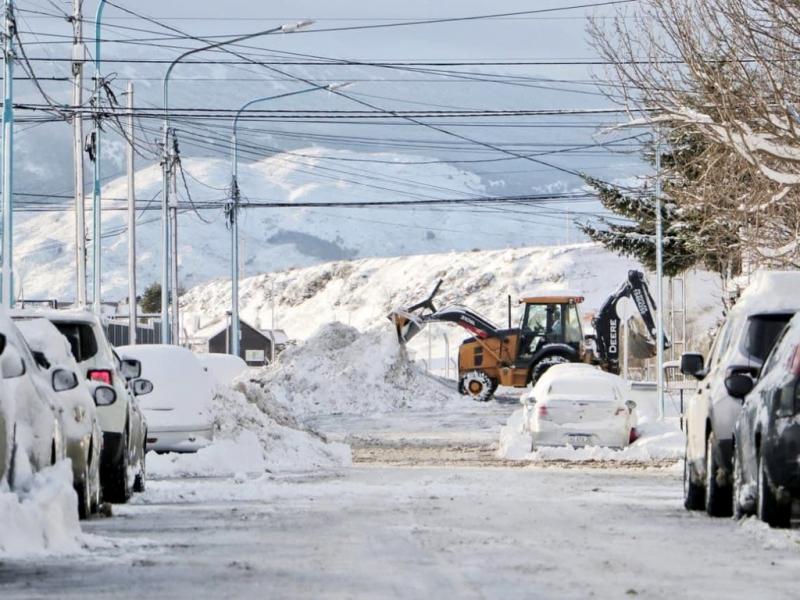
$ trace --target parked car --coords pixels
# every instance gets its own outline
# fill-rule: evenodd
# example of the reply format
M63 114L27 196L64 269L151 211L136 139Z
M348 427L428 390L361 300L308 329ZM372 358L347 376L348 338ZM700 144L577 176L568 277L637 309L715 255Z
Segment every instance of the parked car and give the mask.
M146 420L140 408L139 403L129 383L139 378L140 366L136 360L121 360L108 341L102 321L97 315L87 311L60 311L56 310L36 311L14 311L18 317L43 317L49 320L69 342L71 351L85 378L112 387L116 395L115 402L96 407L103 435L100 469L101 484L104 499L111 502L124 503L129 499L133 491L143 491L146 477L145 456Z
M627 383L621 378L587 364L576 363L553 366L543 374L532 389L521 397L526 426L532 435L533 446L552 445L626 447L636 436L636 403L629 399Z
M67 457L71 460L73 472L73 482L78 498L79 517L86 518L97 510L101 502L100 469L100 457L103 439L96 407L112 404L116 399L114 388L81 378L74 389L59 394L62 427L65 440ZM51 372L59 368L64 368L76 373L80 370L71 352L70 346L66 339L47 319L20 317L11 315L32 350L40 355L40 360L46 361Z
M732 511L732 468L733 428L742 406L742 399L731 396L725 383L729 375L743 373L753 376L757 374L783 328L800 308L800 297L796 292L800 287L800 272L758 272L731 310L716 336L706 362L699 353L684 353L681 359L681 372L698 380L694 394L689 401L686 419L686 458L684 464L684 506L691 511L705 509L710 516L729 516Z
M213 424L212 407L214 382L194 353L185 348L169 345L139 345L118 347L120 354L138 359L141 363L143 376L153 382L153 392L142 399L142 407L148 419L147 449L159 452L195 452L213 441Z
M736 517L757 513L758 518L775 527L789 527L793 500L800 500L800 389L800 312L784 330L761 370L757 385L748 374L734 372L725 380L729 393L736 398L746 398L740 415L734 427L733 446L733 510Z
M9 485L9 474L11 462L15 447L14 432L14 413L13 398L6 389L2 377L0 377L0 489ZM5 348L6 342L5 335L0 334L0 357Z
M5 340L5 346L0 357L0 370L3 380L3 390L7 396L3 403L7 408L6 414L14 422L5 426L13 439L9 445L8 470L8 482L12 487L20 478L54 464L65 457L65 446L62 430L59 394L74 389L79 383L75 373L62 368L47 371L37 360L14 324L3 311L0 315L0 332Z

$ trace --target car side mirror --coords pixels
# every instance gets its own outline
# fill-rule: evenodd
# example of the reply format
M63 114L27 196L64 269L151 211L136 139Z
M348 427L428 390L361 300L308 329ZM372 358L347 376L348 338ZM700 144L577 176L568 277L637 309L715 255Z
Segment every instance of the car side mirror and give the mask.
M105 385L97 385L93 393L95 404L97 406L108 406L112 404L116 401L117 397L116 391L113 387Z
M61 368L53 370L52 377L52 386L54 391L61 392L75 389L79 383L77 376L73 371Z
M681 355L680 370L682 374L694 377L699 380L702 380L706 374L704 370L704 359L702 354L694 352L686 352Z
M130 358L121 358L121 366L120 370L123 376L127 380L132 380L141 377L141 363L139 360Z
M637 406L637 402L630 400L625 401L625 405L628 409L629 411L633 411Z
M725 386L728 393L731 396L738 399L743 399L751 392L754 387L754 380L750 375L739 372L734 372L726 377L725 382Z
M532 394L526 393L521 396L520 401L523 405L528 406L530 406L536 404L536 398Z
M10 379L20 377L26 373L26 367L24 362L18 351L12 346L7 346L4 351L0 360L0 368L3 378Z
M139 378L131 381L131 388L135 396L140 396L148 394L152 392L154 388L153 384L150 380Z
M32 351L33 358L39 366L45 369L49 369L51 366L51 364L44 353L40 351Z
M1 355L4 351L6 346L6 338L5 334L0 334L0 353Z

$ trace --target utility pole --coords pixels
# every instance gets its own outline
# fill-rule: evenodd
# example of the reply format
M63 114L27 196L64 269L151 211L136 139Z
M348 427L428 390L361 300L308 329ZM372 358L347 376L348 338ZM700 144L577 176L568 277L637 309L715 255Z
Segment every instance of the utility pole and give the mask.
M663 368L664 360L663 296L663 245L661 183L661 143L660 130L656 128L655 159L656 176L655 181L656 223L656 240L657 314L657 377L658 415L659 419L663 419L665 415L664 378Z
M171 151L170 146L170 131L169 127L165 122L163 131L162 182L161 230L162 243L161 304L161 326L162 344L171 344L171 334L169 310L170 274L169 263L170 245L170 236L169 209L168 194L170 186Z
M86 276L86 258L85 193L84 185L83 140L83 122L81 109L83 102L83 66L86 56L86 50L83 42L82 25L82 8L83 0L73 0L73 13L72 17L73 31L73 60L72 64L73 84L73 105L76 109L73 118L73 150L74 172L75 206L75 249L76 271L76 302L78 306L85 307L87 303Z
M134 108L134 88L133 83L129 82L127 87L128 103L128 128L129 142L127 156L128 230L128 277L129 285L128 289L129 301L129 345L137 344L136 335L136 324L137 306L136 293L137 289L136 282L136 217L135 194L135 158L134 145L135 137L133 112Z
M93 309L96 314L101 314L101 260L102 244L101 235L102 231L101 210L101 173L100 169L101 153L101 135L102 131L100 127L101 113L101 27L103 9L107 0L100 0L96 9L95 22L94 89L94 96L93 100L95 117L94 124L94 154L93 177L93 202L92 206L93 218Z
M176 133L173 129L172 135L173 147L173 159L170 166L172 171L171 175L172 181L173 193L169 202L171 237L170 245L171 251L170 255L171 281L172 317L171 323L172 327L172 343L176 344L180 343L178 288L178 218L177 177L175 171L177 152L177 140Z
M239 317L239 239L238 216L240 201L240 192L238 184L238 165L236 129L234 125L234 131L232 137L232 200L229 209L229 219L231 230L231 292L232 296L231 309L231 335L230 354L238 356L240 352L239 343L240 328ZM274 337L271 343L274 348Z
M3 202L2 211L2 297L1 302L3 306L10 308L14 306L12 253L13 249L13 138L14 121L13 98L13 66L15 58L14 37L16 30L13 0L4 0L4 49L4 99L2 119L2 198Z

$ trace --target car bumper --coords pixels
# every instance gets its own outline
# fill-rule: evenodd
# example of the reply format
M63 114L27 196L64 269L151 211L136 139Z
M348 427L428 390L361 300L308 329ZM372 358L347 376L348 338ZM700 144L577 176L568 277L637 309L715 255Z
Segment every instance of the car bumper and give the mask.
M193 453L209 445L213 440L213 429L210 425L205 427L177 428L149 428L147 435L147 450L161 453L168 452Z
M793 497L800 497L800 423L796 418L778 433L767 436L762 445L762 451L769 480L777 496L789 495Z
M578 447L595 446L615 448L621 448L629 445L630 431L628 427L611 429L606 426L593 425L589 423L583 424L556 424L539 421L534 421L531 431L534 446L569 446Z

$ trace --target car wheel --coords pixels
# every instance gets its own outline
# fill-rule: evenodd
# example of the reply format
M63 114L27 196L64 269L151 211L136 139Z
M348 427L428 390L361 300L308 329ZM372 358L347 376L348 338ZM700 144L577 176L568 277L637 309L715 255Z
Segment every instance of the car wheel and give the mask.
M142 454L139 464L139 470L134 481L133 491L137 493L143 493L146 488L146 464L145 459L146 453L146 449L143 441Z
M758 464L757 487L757 517L772 527L783 528L789 527L791 515L791 503L786 503L782 504L778 502L769 484L765 469L763 456L759 455Z
M531 371L530 381L533 386L543 374L551 367L560 364L565 364L571 362L567 357L560 355L550 355L543 358L537 363L533 367Z
M721 467L717 459L717 455L714 451L716 444L716 439L715 435L712 431L707 438L706 453L705 507L707 514L713 517L718 517L731 516L732 500L731 495L732 493L731 486L719 485L717 478L717 473Z
M684 507L690 511L703 509L705 504L704 490L702 486L693 482L691 478L691 471L688 458L688 437L684 459L683 478Z
M130 459L128 445L128 434L125 432L121 441L122 449L122 457L115 466L108 486L104 491L104 497L109 501L113 503L124 503L129 500L132 492L129 482L128 473L130 463Z
M465 394L472 398L473 400L481 402L486 402L490 400L496 387L491 378L483 371L474 370L467 373L461 378L460 386L465 390Z
M88 467L85 463L82 476L82 481L78 482L76 486L76 490L78 498L78 513L80 519L86 519L92 514L92 500L89 488L89 472Z

